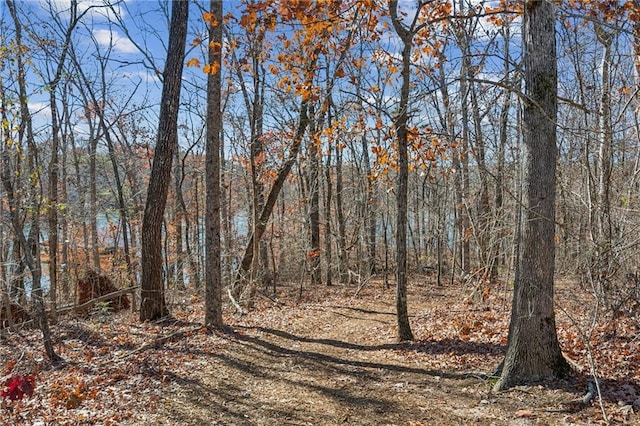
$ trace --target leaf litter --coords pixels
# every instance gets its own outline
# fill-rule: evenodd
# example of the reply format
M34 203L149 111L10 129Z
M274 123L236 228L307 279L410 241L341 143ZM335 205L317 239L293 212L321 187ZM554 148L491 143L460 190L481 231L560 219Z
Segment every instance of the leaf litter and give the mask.
M495 379L491 375L505 354L511 292L506 284L495 284L483 300L464 299L465 286L438 287L416 276L409 287L409 306L415 341L401 344L396 341L394 290L373 279L354 297L355 287L309 287L300 295L298 286L281 286L277 298L261 297L254 311L247 315L234 314L228 306L225 330L215 331L202 327L204 307L198 296L185 295L185 303L173 307L173 317L160 323L139 323L133 314L120 312L106 319L63 318L52 327L57 352L66 360L61 366L50 366L42 350L39 331L26 329L6 333L0 342L0 366L4 372L2 393L20 398L4 398L0 407L0 425L200 425L204 424L237 425L385 425L454 425L471 423L492 425L575 424L640 424L640 325L637 315L627 314L614 318L594 316L588 307L594 305L588 293L570 281L559 281L557 295L557 328L563 351L576 370L569 380L519 386L502 393L491 392ZM579 402L587 390L595 369L603 403L596 397L585 403Z

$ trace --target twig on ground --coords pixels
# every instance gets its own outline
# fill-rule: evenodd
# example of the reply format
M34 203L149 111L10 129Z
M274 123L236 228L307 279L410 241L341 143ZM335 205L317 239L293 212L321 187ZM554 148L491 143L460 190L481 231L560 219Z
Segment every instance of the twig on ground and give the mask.
M247 313L236 300L233 296L233 295L230 288L228 288L227 291L228 296L230 300L238 312L240 312L241 315L247 315Z

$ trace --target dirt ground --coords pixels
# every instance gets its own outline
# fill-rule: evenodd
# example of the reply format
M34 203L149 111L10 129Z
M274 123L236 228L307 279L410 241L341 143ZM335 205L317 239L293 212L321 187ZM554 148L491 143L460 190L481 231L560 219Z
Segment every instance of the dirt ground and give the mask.
M592 354L601 376L602 404L597 397L586 404L577 401L587 392L588 375L579 372L569 380L522 386L498 394L491 391L495 378L488 377L504 355L511 296L507 285L494 286L484 300L464 300L471 291L463 287L437 287L417 278L409 288L409 305L415 341L408 343L395 342L394 289L385 289L380 282L371 282L355 297L357 287L305 288L301 300L297 288L283 288L277 302L262 296L258 308L248 315L229 314L227 331L212 332L200 327L202 304L196 297L174 300L174 323L137 325L131 314L118 314L107 320L67 320L53 327L61 342L57 348L68 363L52 370L32 353L25 358L44 365L37 376L36 397L0 410L0 424L257 425L545 425L640 424L640 399L637 321L623 322L607 340L595 331L591 335ZM559 333L565 354L578 369L589 372L588 349L578 331L587 318L571 314L574 310L586 315L588 298L576 299L577 289L567 285L558 292L567 316L558 315ZM38 335L25 332L7 337L0 355L7 356L7 348L37 351Z

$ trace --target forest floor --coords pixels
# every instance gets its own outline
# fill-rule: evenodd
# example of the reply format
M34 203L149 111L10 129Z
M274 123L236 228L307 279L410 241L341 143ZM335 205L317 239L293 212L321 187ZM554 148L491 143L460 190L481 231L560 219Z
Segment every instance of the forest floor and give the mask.
M35 395L0 406L0 425L116 425L468 425L539 425L640 424L640 375L640 321L638 317L602 318L593 325L589 292L563 280L557 286L559 336L565 355L576 369L576 375L568 380L521 386L497 394L491 390L496 378L489 377L504 355L508 325L511 291L502 283L484 292L485 300L466 297L472 290L461 285L437 287L421 276L411 279L408 302L415 341L397 344L395 337L394 291L373 280L356 295L357 286L303 288L281 287L276 301L263 296L253 312L243 316L228 309L227 330L211 332L202 327L203 306L198 296L171 296L173 319L159 324L139 324L132 313L98 314L89 319L64 318L52 327L58 352L66 361L59 367L48 366L41 349L41 337L35 329L9 333L0 340L0 364L13 368L12 376L35 372ZM589 354L599 377L601 396L585 404L577 401L585 395L590 377Z

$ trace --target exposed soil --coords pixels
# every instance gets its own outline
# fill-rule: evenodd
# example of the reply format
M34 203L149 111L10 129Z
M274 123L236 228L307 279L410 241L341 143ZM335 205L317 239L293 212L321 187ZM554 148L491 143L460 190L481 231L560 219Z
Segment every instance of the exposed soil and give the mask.
M480 424L494 425L588 424L611 423L640 424L640 417L633 412L640 408L638 337L637 321L620 322L615 337L600 341L596 332L591 343L597 346L596 363L607 378L600 381L603 394L602 406L597 397L587 404L575 402L586 393L588 377L580 373L568 380L519 387L499 394L490 391L495 379L488 377L504 355L511 294L500 285L483 300L462 300L470 289L437 287L414 280L409 290L409 304L415 342L398 344L395 339L394 291L376 282L369 283L355 298L356 287L304 289L303 300L299 300L297 289L284 287L277 303L262 296L260 306L248 316L232 315L226 318L231 327L223 332L210 332L200 326L202 305L195 299L181 301L174 307L175 323L137 325L131 314L118 314L107 321L68 320L54 327L54 332L66 342L57 347L68 364L52 370L33 351L39 351L37 332L24 332L8 335L0 355L11 356L10 347L29 354L25 357L47 369L38 373L36 396L0 410L0 424L42 424L219 425L443 425ZM577 368L588 366L585 348L569 318L558 313L560 336L567 355ZM558 296L567 312L583 311L571 319L581 326L588 297L565 283Z

